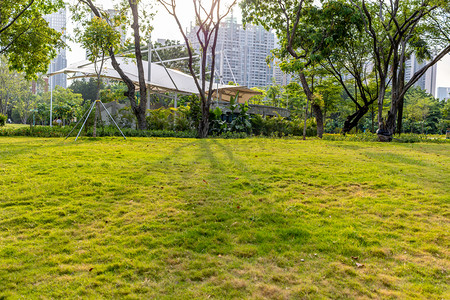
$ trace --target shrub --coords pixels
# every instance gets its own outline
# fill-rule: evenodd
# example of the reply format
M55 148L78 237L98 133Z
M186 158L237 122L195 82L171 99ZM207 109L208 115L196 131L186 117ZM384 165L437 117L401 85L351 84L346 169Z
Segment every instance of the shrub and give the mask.
M150 130L172 130L173 128L173 114L171 110L167 108L158 108L160 109L148 110L147 111L149 115L146 118L147 124L147 128Z
M0 127L3 126L5 126L7 118L8 117L2 114L0 114Z
M303 134L304 120L295 117L292 121L279 116L275 117L263 117L259 115L254 115L250 120L252 128L252 133L255 135L261 135L275 137L280 137L292 135L295 136L302 136ZM307 127L306 136L315 136L317 133L316 124L314 119L307 119Z

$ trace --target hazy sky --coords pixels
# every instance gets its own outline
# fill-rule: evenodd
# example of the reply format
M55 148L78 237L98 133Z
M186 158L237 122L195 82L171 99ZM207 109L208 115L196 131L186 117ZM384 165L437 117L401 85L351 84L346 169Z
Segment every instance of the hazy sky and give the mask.
M159 38L181 40L183 39L176 24L172 16L169 15L164 8L157 4L154 8L156 12L156 15L153 22L154 30L152 33L152 40L155 40ZM183 25L184 29L189 28L194 19L192 1L188 0L177 0L177 10L179 13L179 17ZM450 87L450 55L448 55L437 64L437 87ZM75 44L70 44L71 50L68 54L68 64L85 59L85 52L82 48ZM113 8L114 0L98 0L95 2L103 4L104 9ZM234 16L240 20L241 16L239 8L236 5L234 11ZM70 32L74 29L72 24L68 24L68 31ZM223 3L230 3L231 0L227 0ZM70 15L67 21L70 23Z

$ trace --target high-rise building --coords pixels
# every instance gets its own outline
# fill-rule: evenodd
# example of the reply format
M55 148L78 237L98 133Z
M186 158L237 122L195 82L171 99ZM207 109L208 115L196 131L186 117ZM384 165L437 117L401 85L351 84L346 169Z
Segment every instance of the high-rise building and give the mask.
M66 32L66 10L67 9L63 8L57 12L44 16L44 18L49 24L49 26L59 32ZM64 49L60 49L55 59L51 63L49 67L49 72L54 72L63 69L67 67L66 49L62 48ZM67 83L67 76L64 74L53 75L50 81L52 91L56 86L60 86L66 89ZM63 36L63 40L65 43L65 39Z
M414 85L421 88L434 97L436 96L436 85L437 69L437 65L435 64L426 71L424 75L420 77ZM415 54L413 53L409 59L405 63L405 82L409 81L415 73L428 63L427 61L419 62L417 59Z
M437 97L439 100L450 99L450 87L438 87L437 92Z
M278 83L284 83L288 81L285 75L272 63L268 64L266 60L270 53L276 46L275 34L265 30L262 26L248 25L244 28L243 25L237 23L236 18L230 17L221 24L217 40L216 51L216 58L215 75L218 81L225 84L231 81L240 85L250 87L262 87L273 84L274 81ZM197 27L190 29L189 37L195 48L199 49L199 43L196 36Z

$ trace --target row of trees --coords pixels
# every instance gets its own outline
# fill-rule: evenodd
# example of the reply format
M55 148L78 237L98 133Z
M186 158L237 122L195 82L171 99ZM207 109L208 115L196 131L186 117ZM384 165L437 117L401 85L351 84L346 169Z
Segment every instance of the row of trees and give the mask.
M433 133L440 134L445 133L446 129L450 127L450 115L447 113L450 108L450 101L446 100L440 101L419 87L413 87L405 94L404 101L404 107L402 132L427 133ZM341 133L344 127L348 116L358 111L358 108L345 92L340 84L328 78L328 80L319 81L315 87L316 94L321 98L314 99L320 106L323 113L324 127L324 132L331 133ZM274 84L264 89L260 88L254 88L262 93L254 97L249 100L250 104L268 105L288 109L290 110L292 118L304 118L307 100L305 95L298 83L294 81L286 86L283 86ZM365 131L375 133L377 126L376 122L377 112L376 102L369 106L368 111L353 128L351 132L361 132ZM387 90L383 111L386 113L390 108L391 90ZM312 111L307 111L307 118L312 118ZM353 91L354 87L349 90Z
M391 140L394 133L402 131L403 110L405 94L426 71L450 51L449 20L449 1L424 0L418 1L380 0L364 1L350 0L346 1L330 0L322 1L318 6L314 1L294 0L243 0L241 5L245 22L263 25L267 29L274 29L280 41L280 49L273 52L274 56L280 60L282 69L298 76L307 99L317 120L318 133L320 137L324 127L322 107L316 101L318 93L314 91L314 77L324 71L337 80L356 107L356 111L348 116L344 124L343 133L348 132L358 124L375 103L376 104L378 132L381 140ZM412 52L424 59L428 59L429 63L413 74L408 82L405 77L405 62ZM387 90L391 90L389 110L385 111ZM348 76L353 80L345 80Z

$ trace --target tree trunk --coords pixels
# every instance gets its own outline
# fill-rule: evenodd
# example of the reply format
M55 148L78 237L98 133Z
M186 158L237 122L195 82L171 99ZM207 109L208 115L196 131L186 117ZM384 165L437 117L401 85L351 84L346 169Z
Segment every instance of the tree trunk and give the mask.
M93 137L95 138L96 137L97 127L97 114L99 110L97 105L98 103L97 101L95 105L96 107L94 115L93 133Z
M312 105L312 110L314 113L316 119L317 129L317 136L320 138L322 138L324 130L324 126L322 110L320 106L321 105L313 104Z
M309 99L307 98L306 106L305 111L304 123L303 134L303 140L306 140L306 131L307 123L308 113Z
M374 116L375 118L374 108L372 104L371 111L371 133L375 133L374 126Z
M343 132L343 134L345 134L349 133L352 128L356 127L361 118L368 112L369 108L367 106L363 106L351 115L348 116L344 123Z
M398 101L397 120L397 129L396 133L400 135L402 131L403 121L402 123L403 114L404 100L404 96L400 97Z
M142 63L142 57L140 49L140 39L138 18L139 19L137 7L137 2L133 0L129 0L129 2L133 16L133 26L135 41L135 45L136 63L137 61L141 97L139 105L136 101L135 93L136 89L133 82L124 72L117 61L113 48L108 49L111 59L111 63L113 67L119 74L121 78L127 87L127 91L124 94L130 102L133 114L136 116L139 129L144 130L148 127L145 120L146 106L147 101L146 96L147 90L146 90L144 74ZM94 14L94 15L102 19L102 16L97 8L91 0L86 0L86 3Z
M202 101L201 104L202 114L202 118L200 122L199 121L199 126L198 133L200 138L205 138L208 136L209 130L209 106L207 102L208 101Z
M145 115L147 106L147 90L144 73L144 70L142 62L142 55L140 47L140 33L139 26L138 3L136 0L129 0L129 4L132 12L133 18L133 22L132 27L134 34L135 54L138 71L139 84L140 94L139 105L134 109L138 122L138 126L140 130L147 130L147 124L145 119Z
M392 137L393 131L389 131L385 123L382 115L383 111L383 107L385 94L386 90L386 77L381 77L380 75L380 85L378 99L378 117L377 115L378 127L377 134L380 141L385 142L391 141ZM393 129L392 127L391 130Z
M310 89L304 73L300 72L299 75L302 86L308 101L311 103L312 112L314 113L316 119L317 129L317 136L322 139L324 129L323 126L323 116L322 111L320 105L314 104L313 94Z

